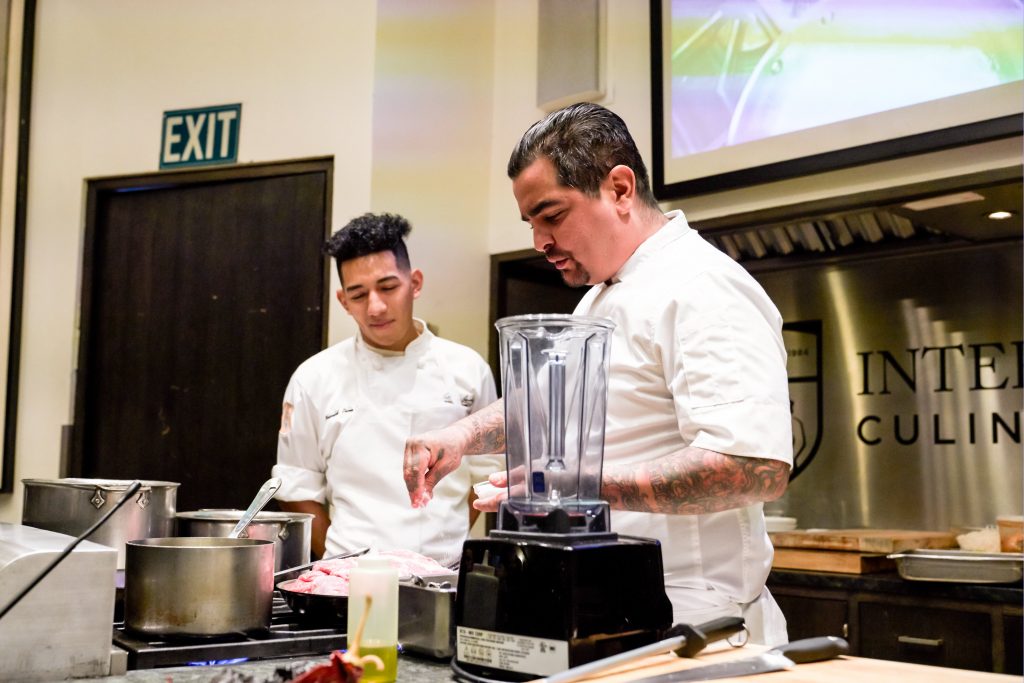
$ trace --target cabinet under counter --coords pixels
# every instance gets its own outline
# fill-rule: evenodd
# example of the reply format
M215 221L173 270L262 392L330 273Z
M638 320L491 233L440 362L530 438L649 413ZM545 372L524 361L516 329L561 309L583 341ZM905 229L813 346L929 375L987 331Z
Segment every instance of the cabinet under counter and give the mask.
M1020 675L1024 666L1022 619L1024 588L1021 583L1002 585L907 581L894 572L859 575L776 569L771 572L767 584L786 617L790 639L827 635L842 636L850 642L851 655L897 661Z

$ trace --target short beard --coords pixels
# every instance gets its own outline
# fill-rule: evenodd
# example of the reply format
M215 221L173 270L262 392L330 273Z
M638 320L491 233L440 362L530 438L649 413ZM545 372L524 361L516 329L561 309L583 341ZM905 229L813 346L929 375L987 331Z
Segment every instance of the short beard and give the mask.
M568 287L577 288L587 286L591 278L589 272L581 266L578 262L574 262L577 267L571 271L566 270L560 271L564 282Z

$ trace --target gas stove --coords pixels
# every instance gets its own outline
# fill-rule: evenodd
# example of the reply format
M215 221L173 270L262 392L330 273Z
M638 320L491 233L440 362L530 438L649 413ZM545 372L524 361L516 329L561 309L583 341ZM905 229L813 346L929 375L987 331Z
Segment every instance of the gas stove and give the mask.
M268 632L250 635L235 635L212 638L174 638L152 639L125 631L123 623L114 623L113 644L127 653L127 668L131 670L178 666L224 665L271 658L315 656L346 648L347 643L345 623L337 626L312 625L302 622L287 605L279 593L275 592L271 625Z

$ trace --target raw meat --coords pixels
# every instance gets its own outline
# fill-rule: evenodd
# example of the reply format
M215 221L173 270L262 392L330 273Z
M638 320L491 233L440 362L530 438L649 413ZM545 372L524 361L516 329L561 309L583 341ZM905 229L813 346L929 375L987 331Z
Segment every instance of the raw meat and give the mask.
M345 558L333 560L323 560L316 563L290 583L289 589L295 592L321 595L342 596L348 595L349 574L358 562L358 558ZM451 573L448 569L431 558L406 550L379 551L378 556L386 558L398 571L400 580L406 580L413 575L427 576Z

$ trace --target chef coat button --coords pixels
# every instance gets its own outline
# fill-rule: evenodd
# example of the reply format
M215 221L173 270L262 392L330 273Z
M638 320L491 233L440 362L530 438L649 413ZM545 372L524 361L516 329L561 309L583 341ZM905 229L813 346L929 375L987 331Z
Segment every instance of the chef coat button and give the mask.
M426 362L424 359L420 359L417 363L417 368L420 369L424 369L426 366Z

